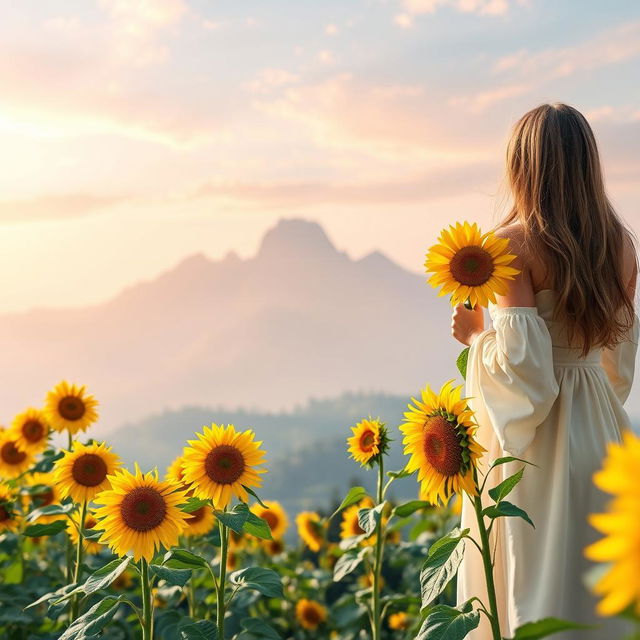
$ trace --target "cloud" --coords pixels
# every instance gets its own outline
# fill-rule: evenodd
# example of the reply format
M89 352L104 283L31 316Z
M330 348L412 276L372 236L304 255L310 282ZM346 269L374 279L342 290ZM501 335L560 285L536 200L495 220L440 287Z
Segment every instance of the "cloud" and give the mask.
M491 78L499 78L504 83L475 93L455 96L449 99L449 104L465 108L472 112L481 112L490 107L513 98L527 94L533 94L554 82L569 77L573 78L606 67L626 62L640 55L640 21L618 26L600 33L593 37L573 46L532 51L524 49L499 58L490 68ZM484 83L489 85L491 80Z
M600 33L594 37L574 46L559 48L552 48L534 52L524 49L498 59L493 68L493 74L497 76L509 74L529 78L537 78L540 83L624 62L640 55L640 20L619 26Z
M255 107L267 114L290 123L290 128L310 136L315 145L338 152L353 152L366 154L369 158L390 161L405 167L414 162L424 163L430 160L438 164L445 162L461 164L486 158L486 132L468 119L456 123L455 128L449 125L453 118L451 106L435 87L430 92L418 84L381 84L367 83L347 73L331 75L320 82L286 87L276 96L255 100Z
M450 7L461 13L475 13L483 15L504 15L509 11L510 5L515 4L512 0L402 0L402 7L408 14L417 15L432 13L443 7Z
M299 75L290 72L284 69L276 68L267 68L259 72L255 78L243 86L251 93L268 93L277 88L297 83L300 79Z
M102 196L83 193L69 193L56 195L44 195L26 199L0 200L0 222L17 222L58 219L79 217L98 212L127 200L125 196Z
M294 208L327 204L341 204L345 205L426 202L477 191L496 188L500 171L494 163L474 163L465 166L436 170L408 178L393 181L337 182L274 181L266 182L210 182L202 185L191 195L194 199L219 198L262 210Z

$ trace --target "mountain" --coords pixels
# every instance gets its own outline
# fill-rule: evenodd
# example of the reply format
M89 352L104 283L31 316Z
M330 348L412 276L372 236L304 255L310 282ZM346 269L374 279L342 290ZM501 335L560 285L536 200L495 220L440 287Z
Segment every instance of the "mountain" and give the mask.
M404 395L415 392L427 381L437 385L456 374L454 363L459 347L449 336L449 308L425 282L425 277L404 270L377 251L357 261L336 249L318 224L297 219L281 221L265 235L256 256L244 260L232 253L218 262L201 255L191 256L155 280L132 286L110 301L84 309L46 309L0 316L0 351L5 373L0 390L0 406L5 420L28 404L40 404L47 389L62 378L85 383L101 402L101 423L93 433L98 435L148 415L189 405L260 408L269 411L290 408L311 398L335 396L347 391L381 391Z

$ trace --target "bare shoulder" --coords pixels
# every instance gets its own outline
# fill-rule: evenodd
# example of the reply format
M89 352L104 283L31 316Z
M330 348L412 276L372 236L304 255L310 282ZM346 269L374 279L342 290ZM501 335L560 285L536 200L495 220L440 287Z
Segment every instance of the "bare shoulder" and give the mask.
M510 266L517 268L520 272L510 283L508 295L504 296L498 296L498 306L520 306L531 307L535 306L535 295L532 282L532 274L530 258L525 246L523 228L518 224L510 224L495 229L495 234L499 237L509 240L509 252L517 256Z

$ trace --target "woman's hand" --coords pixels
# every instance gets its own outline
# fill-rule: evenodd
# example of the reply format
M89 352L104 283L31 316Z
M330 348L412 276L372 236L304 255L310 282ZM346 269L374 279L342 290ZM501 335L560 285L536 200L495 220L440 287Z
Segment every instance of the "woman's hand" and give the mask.
M476 336L484 330L484 316L482 307L478 305L472 310L466 308L461 304L455 307L452 316L452 334L455 339L465 345L470 346Z

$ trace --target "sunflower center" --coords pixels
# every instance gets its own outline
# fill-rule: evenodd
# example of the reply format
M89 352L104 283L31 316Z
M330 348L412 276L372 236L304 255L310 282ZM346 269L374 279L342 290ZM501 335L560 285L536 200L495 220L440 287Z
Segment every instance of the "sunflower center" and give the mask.
M166 514L167 508L164 498L158 491L150 487L137 487L124 496L120 508L121 515L126 525L131 529L142 532L145 532L153 529L163 522Z
M201 521L205 516L205 511L206 507L204 506L195 511L190 513L190 516L187 521L187 524L192 525L197 523Z
M450 271L453 277L460 283L467 286L479 286L488 281L494 270L494 265L491 255L483 248L476 246L468 246L462 248L456 252L450 262Z
M279 519L277 515L270 511L266 511L261 514L261 518L265 520L269 525L269 526L272 531L277 527L279 523Z
M304 608L302 616L305 621L309 624L317 626L320 624L321 620L320 614L316 608L311 606L308 606Z
M32 495L32 501L34 505L38 508L48 506L52 504L54 500L54 494L52 489L48 489L42 492Z
M45 432L44 426L37 420L27 420L22 427L22 433L25 438L30 442L37 442L41 440Z
M366 431L361 435L360 442L360 446L362 450L366 452L370 452L373 448L375 444L375 434L371 431Z
M96 520L91 516L87 515L85 519L84 525L84 529L88 530L93 528L98 524Z
M204 464L206 473L211 480L219 484L232 484L238 480L242 475L245 469L245 464L244 457L238 449L230 445L219 445L210 452L207 456Z
M102 483L106 478L108 471L106 463L99 455L87 453L80 456L74 461L72 469L72 475L75 482L81 485L89 487L95 487Z
M284 549L284 545L282 541L274 539L274 540L269 541L269 549L271 553L275 555L281 553Z
M27 454L17 449L14 442L6 442L0 450L0 456L5 463L9 465L17 465L23 462Z
M463 450L458 440L458 436L454 426L442 416L436 415L428 418L424 426L423 449L426 458L430 465L435 468L437 472L445 476L453 476L460 472L463 462Z
M11 519L11 513L7 510L5 506L1 505L0 506L0 522L5 522Z
M58 406L58 411L63 418L70 421L75 421L80 419L84 416L86 408L84 402L78 396L66 396L59 401Z

